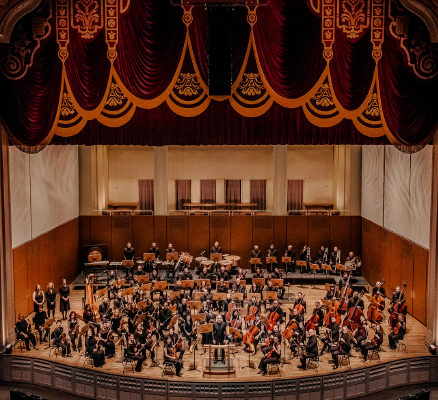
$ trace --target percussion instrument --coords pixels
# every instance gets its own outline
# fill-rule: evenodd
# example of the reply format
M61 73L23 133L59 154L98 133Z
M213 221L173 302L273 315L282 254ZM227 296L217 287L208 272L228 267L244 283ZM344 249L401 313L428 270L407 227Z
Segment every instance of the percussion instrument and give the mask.
M195 261L201 263L202 261L206 261L208 260L207 257L197 257L196 256Z
M223 257L225 258L223 259L232 261L233 267L239 268L240 257L236 255L227 255Z
M193 260L193 256L192 256L188 253L182 253L182 262L185 264L190 264Z
M203 261L201 263L202 265L206 265L207 267L213 264L215 262L208 260Z

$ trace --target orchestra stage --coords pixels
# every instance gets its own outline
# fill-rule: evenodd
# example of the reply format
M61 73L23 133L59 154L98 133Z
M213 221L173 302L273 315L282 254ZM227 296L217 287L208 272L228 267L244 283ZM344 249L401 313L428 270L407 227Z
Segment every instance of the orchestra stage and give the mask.
M123 373L121 346L116 347L116 356L108 360L102 368L92 368L89 362L84 363L84 356L73 351L73 358L64 358L60 355L50 354L46 343L39 344L39 350L14 348L11 355L4 355L1 360L3 381L29 382L50 386L58 389L96 399L141 399L153 394L156 399L173 398L206 398L210 397L233 398L268 398L275 397L279 399L338 399L354 397L408 384L438 381L438 359L430 355L426 344L426 327L410 315L407 315L407 332L403 341L405 345L396 350L389 350L387 335L384 339L380 360L376 358L363 363L358 352L351 350L350 365L342 365L335 371L328 362L332 357L326 353L321 357L318 366L304 371L297 368L298 362L297 358L289 361L290 350L286 348L286 360L284 360L284 347L282 343L282 362L278 373L262 376L257 373L257 366L262 356L260 351L250 358L256 369L248 368L249 358L242 346L235 346L234 353L235 375L203 376L203 365L207 359L201 347L196 352L196 370L190 370L195 357L186 348L182 377L163 375L163 344L156 348L158 367L151 367L150 357L140 374L135 372L128 365ZM291 298L299 292L305 294L308 310L305 318L308 319L315 303L325 296L325 285L303 286L290 285ZM83 290L75 290L72 283L71 300L72 309L76 310L82 307ZM281 308L288 314L289 302L286 295ZM382 324L387 334L389 330L386 311L386 318ZM368 301L364 296L365 310L368 306ZM369 336L375 331L370 328Z

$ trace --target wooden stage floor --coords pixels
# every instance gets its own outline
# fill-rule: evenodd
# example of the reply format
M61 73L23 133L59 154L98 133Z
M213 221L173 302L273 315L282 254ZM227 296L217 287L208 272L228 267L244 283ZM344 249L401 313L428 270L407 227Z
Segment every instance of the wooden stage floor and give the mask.
M234 378L221 377L217 378L202 378L202 367L205 357L201 356L202 350L197 350L196 361L199 371L190 371L189 366L193 361L193 355L186 350L184 357L183 377L179 378L175 376L171 380L194 381L257 381L277 379L292 379L343 372L349 367L343 366L336 370L332 370L332 365L327 362L332 359L330 354L325 353L320 359L318 371L314 369L303 371L297 368L298 360L294 359L280 368L281 376L277 374L263 377L257 373L257 367L261 357L260 345L256 357L251 357L256 369L242 368L248 364L248 354L242 350L244 346L238 346L235 355L236 374ZM387 336L384 337L383 350L380 355L382 363L413 357L429 356L428 348L425 344L426 338L426 327L410 315L407 315L407 333L404 339L406 350L389 350ZM49 350L42 350L47 346L47 342L38 345L39 350L26 351L25 347L21 352L18 346L14 349L12 354L49 360L77 367L83 367L84 357L79 357L78 352L73 352L73 358L56 357L53 353L49 358ZM308 312L305 319L309 318L315 303L325 296L325 285L318 285L314 288L294 286L290 286L290 293L295 295L299 292L304 293L307 302ZM162 378L162 371L159 367L150 368L151 362L148 352L147 366L143 366L142 372L133 374L130 367L126 369L125 374L143 378L158 379L168 379L167 375ZM104 366L97 371L121 375L123 370L120 345L116 350L116 356L108 360ZM379 360L367 361L364 365L361 361L360 353L352 349L351 370L379 364ZM72 310L80 309L84 292L80 290L71 290L71 302ZM160 347L156 348L158 363L163 361L163 346L160 342ZM387 321L387 311L385 321L383 325L385 332L390 333ZM285 300L282 307L288 313L289 302ZM368 301L364 295L365 311L368 307ZM286 348L286 360L290 355L290 350ZM369 334L371 339L374 330L370 329ZM66 321L63 321L63 327L66 327ZM61 316L58 311L56 317ZM282 353L284 348L282 344ZM84 368L92 368L88 366Z

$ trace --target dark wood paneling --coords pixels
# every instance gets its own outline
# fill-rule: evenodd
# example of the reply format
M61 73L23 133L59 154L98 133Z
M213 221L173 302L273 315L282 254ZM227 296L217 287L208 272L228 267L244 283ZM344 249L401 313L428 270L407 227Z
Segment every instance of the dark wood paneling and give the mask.
M371 225L372 223L368 220L364 219L362 225L362 249L361 258L362 262L361 269L362 274L369 283L373 282L372 264L372 260L371 233L372 228ZM375 265L374 268L378 268Z
M47 232L34 240L38 240L39 256L40 273L40 277L41 285L45 285L52 280L51 278L50 255L51 251L57 251L51 248L50 243L50 232ZM67 248L62 247L63 256L66 260L68 259Z
M287 242L287 216L274 216L274 243L278 251L279 257L279 263L281 262L281 258L284 254L287 248L288 243Z
M298 259L300 252L304 246L308 244L308 216L287 216L287 243L292 245Z
M413 306L413 301L412 297L413 291L413 282L414 260L414 243L411 242L403 238L402 245L402 257L401 274L401 278L406 282L407 286L405 291L406 303L408 308L408 312L412 314ZM390 293L387 294L390 295Z
M62 284L62 279L66 279L68 284L72 282L75 279L79 272L80 267L79 262L79 219L74 219L60 226L59 227L59 238L62 248L64 248L66 257L63 256L61 267L60 275L54 283L56 288Z
M253 240L252 233L252 216L231 216L231 253L240 257L241 258L239 266L242 268L249 268L250 266L249 262L251 254Z
M213 242L218 241L224 252L222 253L229 254L231 249L231 216L210 216L210 242L215 243Z
M415 244L414 247L414 262L413 295L413 308L412 315L425 325L427 323L426 319L427 295L427 274L428 252L427 250Z
M404 239L400 236L395 234L396 233L391 233L390 238L390 279L388 287L393 288L400 285L403 279L402 274L402 243Z
M274 227L273 216L254 216L253 219L253 246L258 245L259 249L262 250L263 264L265 264L265 258L267 254L267 250L274 241L274 233L273 231Z
M91 243L91 217L89 216L80 216L79 219L79 231L80 243L81 249L83 245L90 245Z
M108 255L112 261L121 261L124 257L124 249L126 246L127 242L133 242L132 225L132 215L115 215L111 217L111 222L112 226L111 231L111 255Z
M27 273L27 246L28 245L24 244L12 250L14 259L13 261L14 267L14 288L15 310L15 314L17 317L20 312L27 316L29 308L28 296L32 294L27 285L28 280Z
M204 251L209 252L209 248L215 243L210 244L209 229L209 216L204 216L200 215L198 216L190 216L188 219L188 252L195 257L199 257L201 252Z
M165 260L165 250L168 244L166 235L167 237L166 228L167 230L166 216L154 216L154 240L157 244L157 245L160 249L161 256L159 257L163 260Z
M153 216L136 216L132 218L133 228L133 233L132 244L135 250L137 256L142 257L142 254L149 252L149 249L154 241L154 221Z
M111 216L91 216L90 219L91 226L90 243L92 245L99 244L103 244L107 245L107 257L110 258L111 256L111 247L112 235L111 231L112 225L111 220Z
M27 254L27 261L28 275L27 285L29 289L29 293L30 295L28 299L29 307L29 311L33 306L32 294L37 284L40 284L43 291L45 291L48 282L40 282L40 267L39 252L38 239L34 239L26 244L27 248L26 250Z
M354 253L356 255L361 257L362 253L362 217L360 216L352 216L351 219L351 229L350 248Z
M380 244L379 248L375 254L374 252L374 259L379 257L378 255L380 254L381 261L380 266L380 276L377 278L380 280L384 278L386 282L390 282L388 286L391 292L395 288L391 286L390 277L390 270L391 256L390 252L391 238L391 232L387 230L376 225L380 232ZM375 243L374 239L375 246L379 246L379 243ZM376 282L370 282L374 285Z
M351 234L351 216L333 216L329 218L330 230L330 241L329 248L332 252L335 245L341 250L341 259L342 263L343 263L351 250L350 236ZM324 245L327 246L327 244Z
M167 242L172 244L175 249L180 253L183 252L187 252L188 248L188 225L187 216L167 216Z
M308 220L308 245L311 249L311 259L313 260L317 259L319 249L321 245L328 246L330 232L329 221L330 217L326 216L310 216Z
M63 254L59 250L61 247L61 243L59 227L58 227L50 231L50 244L51 250L50 259L51 281L56 282L60 281L63 278L61 277L62 271L62 263L64 262L64 258Z

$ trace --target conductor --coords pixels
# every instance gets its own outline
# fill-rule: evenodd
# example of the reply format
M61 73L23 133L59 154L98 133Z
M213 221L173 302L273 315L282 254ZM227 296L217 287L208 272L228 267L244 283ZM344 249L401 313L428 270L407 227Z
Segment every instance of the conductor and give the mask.
M222 316L218 314L216 322L213 323L213 344L216 345L223 345L224 343L225 338L226 334L226 323L222 320ZM216 348L214 352L214 363L215 365L218 361L218 349ZM222 347L221 352L221 360L224 365L225 363L225 351Z

